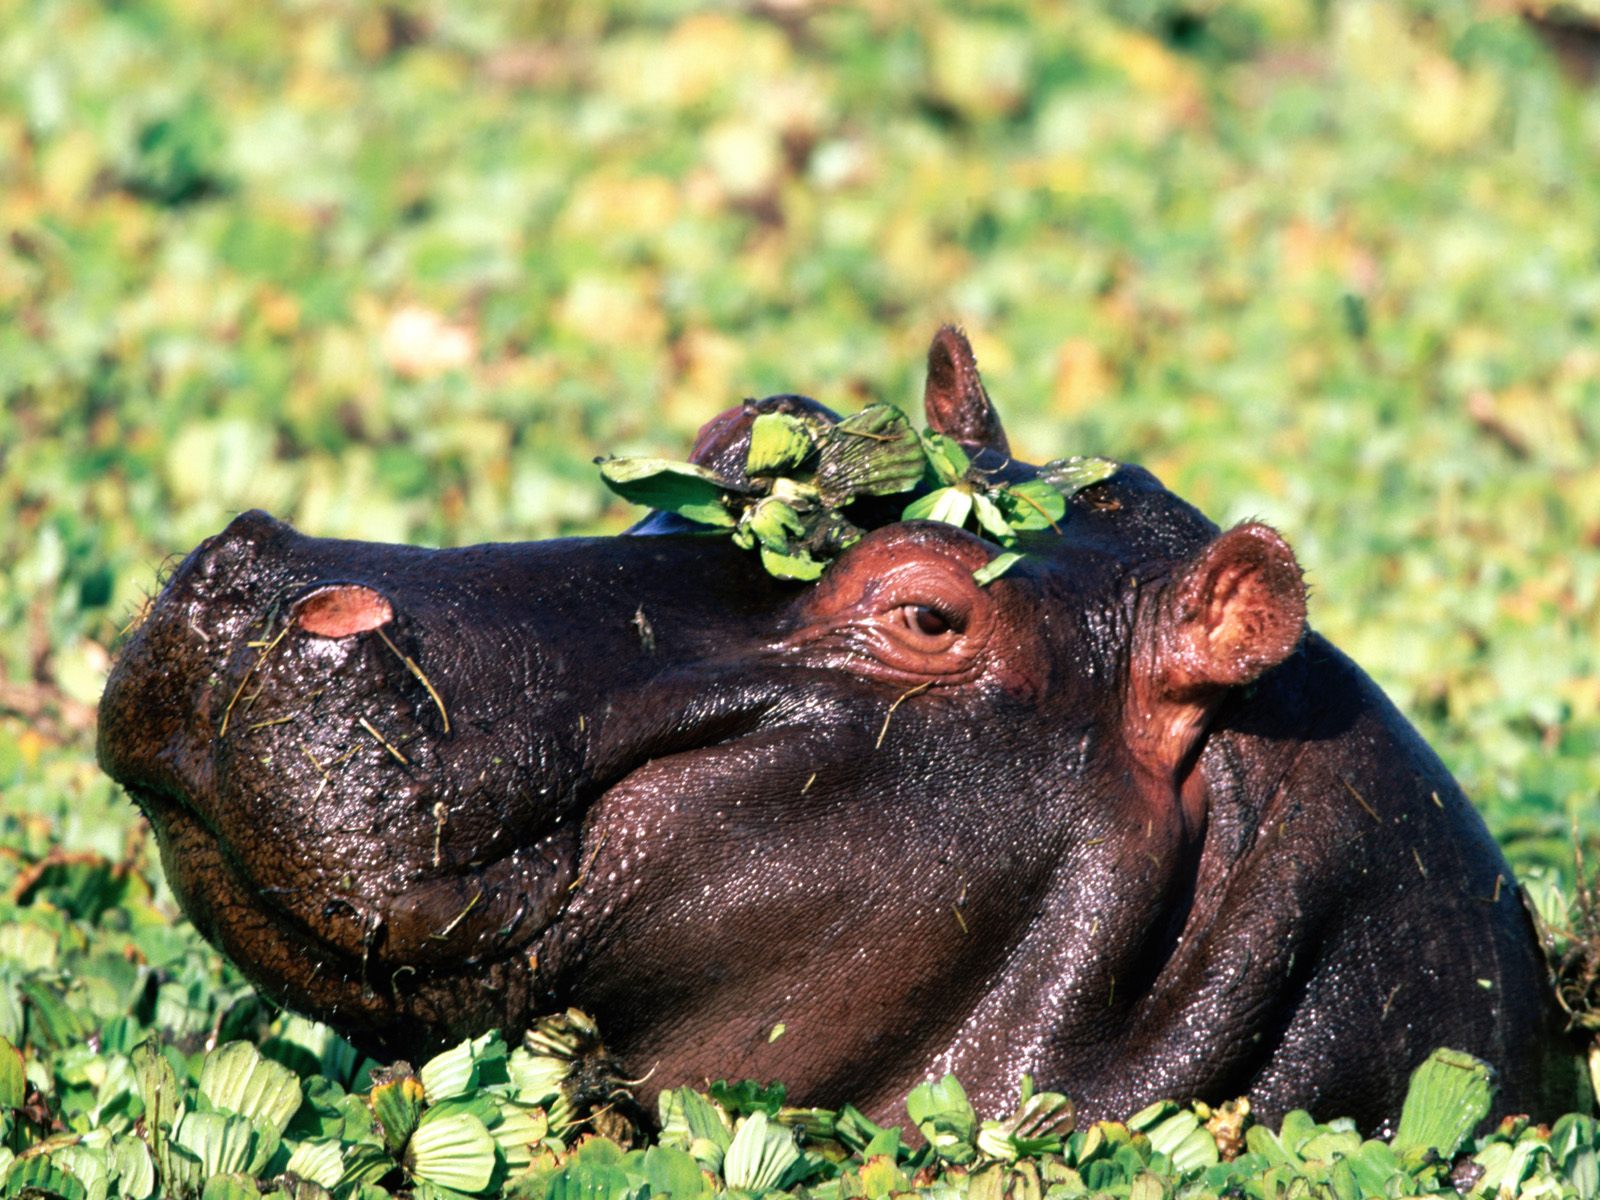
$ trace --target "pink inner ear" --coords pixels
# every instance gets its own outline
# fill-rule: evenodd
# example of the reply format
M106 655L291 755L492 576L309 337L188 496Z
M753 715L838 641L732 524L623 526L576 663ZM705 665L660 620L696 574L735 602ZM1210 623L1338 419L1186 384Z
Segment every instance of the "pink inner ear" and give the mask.
M342 638L379 628L393 620L394 613L391 603L378 592L360 585L340 584L323 588L300 600L294 607L293 619L305 631L325 638Z
M1305 624L1305 590L1300 570L1289 548L1272 529L1251 523L1224 534L1206 550L1192 571L1186 586L1199 594L1198 624L1190 636L1196 652L1187 666L1195 681L1228 686L1248 682L1287 657L1299 642Z

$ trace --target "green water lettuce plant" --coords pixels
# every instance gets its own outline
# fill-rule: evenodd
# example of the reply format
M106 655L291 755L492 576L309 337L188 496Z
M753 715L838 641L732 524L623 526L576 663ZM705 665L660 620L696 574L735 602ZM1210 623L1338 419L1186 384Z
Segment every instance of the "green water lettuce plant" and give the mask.
M737 546L758 551L765 570L779 579L815 581L835 557L861 537L864 531L844 513L857 500L920 492L901 512L901 520L934 520L974 530L1010 549L1022 533L1056 527L1072 494L1113 475L1118 464L1102 458L1070 458L1046 464L1032 480L1007 481L976 466L958 442L942 434L914 431L905 415L895 406L877 402L835 423L817 413L762 413L752 421L743 479L730 478L698 464L656 458L618 457L597 459L605 485L629 501L676 514L709 529L730 531ZM980 571L980 584L996 578L1021 558L1009 550Z
M1274 1126L1251 1123L1247 1106L1161 1101L1125 1119L1081 1123L1069 1098L1023 1084L1013 1113L982 1120L953 1074L919 1085L907 1097L906 1112L921 1137L914 1141L847 1105L837 1110L789 1106L783 1086L746 1080L664 1090L658 1095L658 1136L615 1139L596 1132L618 1093L581 1082L597 1063L598 1034L587 1015L571 1010L544 1020L513 1049L495 1032L461 1042L414 1069L403 1063L350 1071L284 1051L316 1042L295 1018L279 1018L262 1046L239 1040L188 1052L150 1037L131 1047L18 1048L0 1040L0 1196L98 1200L453 1200L504 1195L540 1200L640 1200L791 1195L809 1200L882 1200L914 1191L944 1200L1071 1200L1087 1196L1234 1198L1438 1196L1591 1198L1600 1193L1600 1130L1588 1114L1568 1114L1546 1128L1516 1117L1473 1139L1494 1095L1493 1074L1479 1059L1441 1049L1416 1071L1393 1140L1364 1138L1350 1121L1319 1122L1296 1110ZM95 1107L73 1110L66 1102L79 1075L98 1081Z

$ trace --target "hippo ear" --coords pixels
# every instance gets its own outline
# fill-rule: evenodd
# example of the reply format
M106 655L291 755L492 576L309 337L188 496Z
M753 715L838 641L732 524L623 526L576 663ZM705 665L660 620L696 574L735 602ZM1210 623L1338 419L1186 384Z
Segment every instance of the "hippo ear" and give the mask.
M1302 573L1289 545L1269 526L1248 522L1216 538L1175 580L1166 610L1167 620L1163 689L1176 700L1250 682L1288 657L1298 643L1305 627L1306 595Z
M949 436L969 449L988 448L1003 456L1009 456L1008 440L980 377L972 349L965 335L956 327L947 325L937 331L929 350L927 378L925 388L925 409L928 426L934 432Z
M1131 684L1134 702L1130 743L1145 765L1159 774L1179 773L1193 751L1212 711L1228 687L1250 683L1293 653L1305 630L1306 592L1301 570L1289 546L1273 529L1258 523L1247 523L1219 536L1182 568L1144 617L1139 640L1142 648Z

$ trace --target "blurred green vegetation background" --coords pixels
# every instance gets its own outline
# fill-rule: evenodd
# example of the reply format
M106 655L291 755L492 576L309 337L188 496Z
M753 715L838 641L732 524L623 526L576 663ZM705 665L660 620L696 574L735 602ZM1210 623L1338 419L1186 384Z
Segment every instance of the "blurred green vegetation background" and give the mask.
M1261 516L1291 538L1313 583L1312 621L1375 675L1457 771L1519 863L1570 864L1571 822L1600 826L1600 91L1567 77L1521 13L1495 0L984 2L682 4L537 1L515 5L297 0L0 0L0 838L11 877L56 846L119 856L133 814L92 764L92 713L118 633L156 586L160 567L247 507L261 506L315 534L449 544L620 529L632 516L598 485L595 453L680 452L699 423L746 395L798 390L848 410L872 398L917 405L926 343L939 321L965 324L1021 454L1099 453L1142 462L1222 523Z

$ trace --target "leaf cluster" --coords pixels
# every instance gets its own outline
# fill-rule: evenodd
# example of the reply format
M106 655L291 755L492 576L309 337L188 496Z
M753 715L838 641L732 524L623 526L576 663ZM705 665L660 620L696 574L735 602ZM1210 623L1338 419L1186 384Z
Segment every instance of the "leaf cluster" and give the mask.
M1070 1099L1024 1082L1013 1112L982 1120L954 1075L918 1086L905 1106L921 1141L914 1147L900 1126L878 1124L849 1104L837 1110L791 1107L781 1085L745 1081L663 1091L658 1098L659 1136L632 1146L597 1133L604 1112L580 1112L582 1064L598 1045L598 1032L585 1014L571 1010L540 1022L512 1049L494 1032L461 1043L419 1067L363 1061L335 1036L298 1018L277 1018L256 1036L191 1051L115 1020L82 1042L52 1046L50 1021L29 1022L23 1049L0 1037L0 1196L42 1200L381 1200L393 1196L445 1200L502 1195L545 1200L647 1200L667 1196L716 1200L788 1194L803 1200L883 1200L913 1192L947 1200L1066 1200L1097 1195L1145 1200L1226 1197L1272 1200L1299 1194L1336 1198L1453 1195L1457 1183L1474 1199L1516 1195L1590 1200L1600 1192L1600 1133L1593 1118L1573 1113L1544 1128L1518 1117L1473 1140L1494 1094L1492 1072L1472 1057L1441 1049L1416 1071L1393 1140L1363 1139L1349 1121L1316 1122L1303 1112L1291 1112L1276 1129L1251 1122L1248 1105L1154 1104L1124 1120L1080 1124Z
M758 550L763 567L776 578L803 581L817 580L833 558L863 536L845 510L859 499L922 491L901 513L902 520L931 520L977 531L1009 549L976 573L981 585L999 576L1021 557L1010 550L1024 532L1055 528L1065 513L1066 502L1075 492L1111 477L1118 464L1101 458L1071 458L1048 463L1034 478L1012 482L980 470L956 440L934 432L915 433L902 411L878 402L835 423L818 414L761 413L753 419L742 479L730 478L698 464L654 458L598 458L603 482L630 502L676 514L698 524L731 531L736 546Z
M287 1064L293 1048L274 1038L261 1047L235 1040L194 1056L150 1038L127 1050L101 1048L92 1060L93 1102L74 1113L70 1086L56 1095L30 1077L23 1054L0 1038L0 1196L27 1190L68 1200L150 1200L158 1196L182 1200L378 1200L396 1193L441 1200L501 1193L538 1167L559 1163L583 1126L574 1113L571 1083L576 1062L530 1034L526 1044L510 1051L496 1032L463 1042L414 1071L404 1062L383 1069L369 1061L357 1072L302 1073ZM543 1029L571 1024L563 1015L540 1022ZM301 1037L313 1031L301 1021Z

